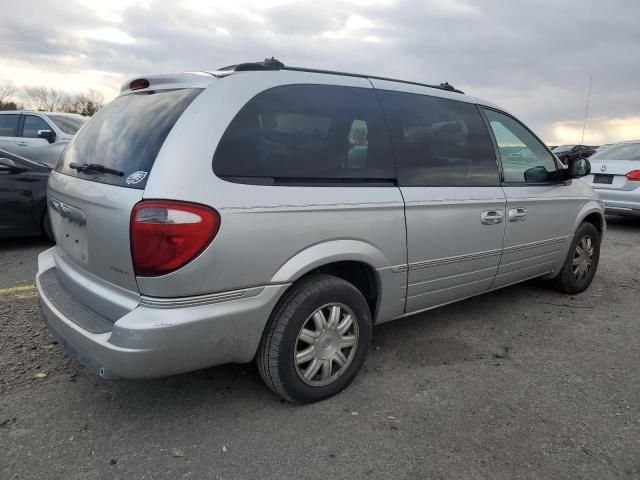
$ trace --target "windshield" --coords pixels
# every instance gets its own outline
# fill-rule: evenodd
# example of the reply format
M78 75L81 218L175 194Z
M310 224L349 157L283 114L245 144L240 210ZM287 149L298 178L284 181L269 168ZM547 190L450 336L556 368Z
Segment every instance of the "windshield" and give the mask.
M89 118L79 115L74 114L62 115L54 114L50 114L46 116L48 116L55 124L61 130L65 133L72 135L75 135L80 128Z
M625 144L612 145L602 150L597 152L589 159L590 161L599 160L604 160L608 161L617 160L640 160L640 143L623 143Z
M94 115L68 145L56 168L57 172L93 181L132 188L144 189L147 177L164 142L175 123L191 102L203 90L199 89L177 89L134 93L118 97ZM102 171L95 168L85 169L76 168L85 164L94 164L104 167ZM117 170L122 172L122 176L111 174L104 169Z

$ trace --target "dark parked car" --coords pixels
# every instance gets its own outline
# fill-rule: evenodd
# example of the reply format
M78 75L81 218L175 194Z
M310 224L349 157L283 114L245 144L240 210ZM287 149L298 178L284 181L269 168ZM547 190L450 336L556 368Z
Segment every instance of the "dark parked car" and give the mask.
M566 165L570 159L571 160L581 158L587 158L593 154L596 150L593 146L579 145L562 145L556 147L552 149L553 153Z
M44 234L53 239L46 205L47 181L52 168L43 163L32 161L0 149L0 237L35 235L40 235Z

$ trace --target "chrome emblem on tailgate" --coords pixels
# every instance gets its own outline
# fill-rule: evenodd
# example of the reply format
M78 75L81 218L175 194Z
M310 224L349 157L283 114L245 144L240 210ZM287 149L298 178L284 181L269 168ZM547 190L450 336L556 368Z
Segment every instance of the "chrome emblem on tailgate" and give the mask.
M75 207L69 205L52 197L49 200L49 204L53 210L57 212L61 217L69 219L69 220L77 223L81 226L86 225L86 219L85 215L83 211Z

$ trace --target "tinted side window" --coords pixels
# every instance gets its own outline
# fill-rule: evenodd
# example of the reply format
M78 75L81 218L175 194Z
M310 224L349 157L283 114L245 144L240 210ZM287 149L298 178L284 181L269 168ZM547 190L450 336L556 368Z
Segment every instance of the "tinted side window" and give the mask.
M557 166L552 154L521 124L507 115L491 110L485 110L497 143L503 168L504 181L508 183L539 183L554 182L559 180Z
M485 124L475 105L448 99L408 93L387 91L377 91L387 118L398 169L398 181L401 186L495 186L499 184L499 177L495 151Z
M17 132L19 115L15 114L4 114L0 116L0 136L12 137L17 136Z
M293 180L328 180L345 179L360 180L393 179L395 175L390 146L381 110L372 89L318 85L289 85L270 89L259 94L247 103L231 122L220 142L214 156L214 172L219 176L238 181L248 181L252 178L266 177L270 182L285 182Z
M46 123L42 118L32 115L26 115L24 121L22 137L34 138L38 138L38 130L52 130L51 126Z

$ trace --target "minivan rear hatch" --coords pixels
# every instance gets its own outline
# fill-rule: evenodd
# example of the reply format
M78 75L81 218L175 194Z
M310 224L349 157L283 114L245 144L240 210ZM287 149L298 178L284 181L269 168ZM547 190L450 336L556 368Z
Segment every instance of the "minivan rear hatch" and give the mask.
M88 121L69 144L49 181L49 213L57 245L58 265L85 274L88 283L105 281L130 291L138 292L131 256L130 237L130 216L135 205L142 200L144 189L159 151L177 120L202 89L198 88L148 89L119 96ZM59 276L73 278L72 274Z

